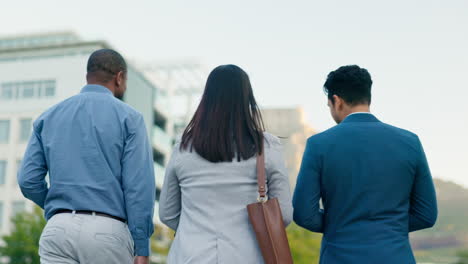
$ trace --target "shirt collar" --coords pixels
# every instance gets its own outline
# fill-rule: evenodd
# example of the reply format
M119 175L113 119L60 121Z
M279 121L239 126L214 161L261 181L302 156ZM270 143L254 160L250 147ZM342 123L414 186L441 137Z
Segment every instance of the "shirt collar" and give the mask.
M367 114L372 115L372 113L368 112L354 112L348 115L349 116L357 114Z
M380 122L374 115L368 112L354 112L356 113L349 114L342 122L342 123L357 122Z
M113 95L111 91L107 88L101 85L93 84L89 84L87 85L86 85L82 88L81 93L93 92L98 93L102 93L110 95Z

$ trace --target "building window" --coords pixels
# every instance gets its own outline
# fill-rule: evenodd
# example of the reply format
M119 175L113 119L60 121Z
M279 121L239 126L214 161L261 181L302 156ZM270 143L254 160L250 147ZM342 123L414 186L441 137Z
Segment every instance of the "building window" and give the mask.
M0 160L0 185L4 185L5 183L6 176L6 172L7 162L4 160Z
M0 87L0 100L26 99L37 98L51 97L55 96L56 92L56 80L36 80L34 81L24 81L14 82L2 83Z
M158 126L163 129L166 127L167 120L162 114L157 111L155 111L154 114L154 123L157 127Z
M8 83L5 83L1 85L0 99L3 100L11 100L13 97L13 88L12 84Z
M55 81L51 80L47 81L46 80L43 84L44 90L44 96L47 97L51 97L55 95L55 88L56 86Z
M14 98L17 99L21 99L22 97L22 90L21 88L22 84L20 83L11 83L11 84L13 88Z
M27 142L31 134L32 128L32 119L30 118L20 119L20 142Z
M153 158L156 163L162 166L164 166L165 162L164 154L163 154L157 150L153 149Z
M14 201L12 204L12 215L15 216L17 214L25 211L25 201Z
M9 141L10 127L10 121L8 120L0 120L0 144L2 143L6 143Z
M33 82L26 82L21 85L22 89L22 96L20 97L27 99L32 98L34 97L35 83Z

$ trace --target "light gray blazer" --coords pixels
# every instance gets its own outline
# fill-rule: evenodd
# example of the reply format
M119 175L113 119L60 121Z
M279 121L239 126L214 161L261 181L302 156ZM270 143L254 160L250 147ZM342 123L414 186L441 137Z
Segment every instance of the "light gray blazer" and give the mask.
M252 228L249 222L246 205L257 201L256 157L240 162L235 161L231 162L212 163L199 156L196 152L180 151L177 143L167 168L159 205L159 216L162 222L171 228L177 231L168 258L168 264L240 264L259 264L264 263ZM278 138L265 132L265 163L268 186L268 196L278 198L282 210L283 220L287 226L292 221L292 209L289 182L282 154L281 144Z

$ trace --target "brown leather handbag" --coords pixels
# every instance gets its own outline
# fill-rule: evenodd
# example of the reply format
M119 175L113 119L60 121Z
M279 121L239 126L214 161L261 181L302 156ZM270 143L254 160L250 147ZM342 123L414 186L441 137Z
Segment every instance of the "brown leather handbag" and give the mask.
M280 206L277 198L268 199L266 192L266 179L264 154L262 150L262 154L257 156L257 171L258 193L259 194L257 203L247 205L247 207L249 218L255 232L258 243L262 253L265 264L292 264L293 262L283 220Z

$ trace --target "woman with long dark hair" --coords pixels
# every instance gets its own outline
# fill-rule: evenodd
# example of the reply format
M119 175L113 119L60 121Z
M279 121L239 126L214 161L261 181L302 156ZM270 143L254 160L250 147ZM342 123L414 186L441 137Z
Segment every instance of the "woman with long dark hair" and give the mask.
M203 96L193 118L183 133L182 140L176 144L167 168L159 206L159 215L162 222L177 232L168 257L168 264L212 263L255 264L264 263L252 228L249 222L246 205L257 201L256 156L264 152L268 186L268 197L278 198L282 210L283 220L286 225L291 222L292 212L289 183L284 163L279 139L265 132L261 115L254 96L248 75L240 68L234 65L223 65L214 69L208 78Z

